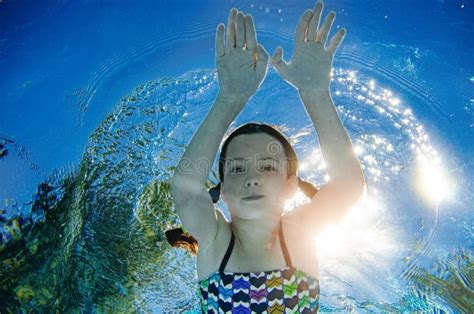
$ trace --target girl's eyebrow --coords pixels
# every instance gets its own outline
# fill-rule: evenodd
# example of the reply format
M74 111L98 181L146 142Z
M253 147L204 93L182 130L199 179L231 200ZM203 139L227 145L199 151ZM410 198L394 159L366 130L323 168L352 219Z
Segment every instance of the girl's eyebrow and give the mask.
M270 160L268 159L276 161L276 159L272 157L265 157L263 158L259 158L259 160ZM229 160L234 160L243 161L246 159L238 157L234 158L230 157Z

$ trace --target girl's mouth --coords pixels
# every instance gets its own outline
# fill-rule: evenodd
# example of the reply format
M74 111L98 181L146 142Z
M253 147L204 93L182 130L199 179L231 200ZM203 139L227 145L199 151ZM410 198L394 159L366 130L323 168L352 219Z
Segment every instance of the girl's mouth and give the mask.
M258 200L265 197L266 196L259 195L261 196L255 196L243 198L245 200L251 201L252 200Z

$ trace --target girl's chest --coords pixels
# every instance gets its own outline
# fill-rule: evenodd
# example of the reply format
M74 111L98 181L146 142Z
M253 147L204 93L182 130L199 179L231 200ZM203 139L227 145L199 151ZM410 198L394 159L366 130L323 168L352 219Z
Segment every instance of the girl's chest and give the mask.
M319 267L314 236L303 234L301 229L284 222L283 232L285 243L293 266L300 269L316 278L319 278ZM253 272L277 269L287 267L280 242L278 236L271 250L266 253L257 253L252 256L242 254L234 244L231 255L225 267L225 271L230 272ZM197 258L197 265L198 281L206 278L211 274L219 270L220 265L229 245L231 237L231 231L230 224L226 222L229 226L221 226L220 231L213 243L208 245L204 249L199 248Z

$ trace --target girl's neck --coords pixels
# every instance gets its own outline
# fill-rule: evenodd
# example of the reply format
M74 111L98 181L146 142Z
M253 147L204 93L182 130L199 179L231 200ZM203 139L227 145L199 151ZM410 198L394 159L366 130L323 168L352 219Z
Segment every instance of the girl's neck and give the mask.
M231 224L231 227L236 240L236 244L239 248L239 250L245 254L250 254L253 256L261 254L264 255L271 251L274 247L279 234L281 215L270 218L266 218L263 220L245 220L234 218Z

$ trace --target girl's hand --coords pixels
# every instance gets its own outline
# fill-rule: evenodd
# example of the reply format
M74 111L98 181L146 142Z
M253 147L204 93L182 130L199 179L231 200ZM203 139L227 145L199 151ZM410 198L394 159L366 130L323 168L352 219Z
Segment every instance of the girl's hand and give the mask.
M270 62L275 68L282 78L295 87L299 92L304 91L328 90L330 83L332 63L334 54L343 39L346 32L344 27L336 33L332 39L327 49L325 47L328 36L335 18L335 12L331 11L320 28L318 27L323 7L323 2L318 2L313 10L307 10L301 17L296 30L295 39L295 51L289 64L282 59L283 51L281 45L277 48Z
M226 38L226 45L224 48L224 24L219 24L217 29L216 40L216 61L218 78L220 89L220 94L225 97L229 97L233 99L246 100L256 93L267 71L268 55L263 46L257 43L256 34L253 21L251 15L245 15L234 8L230 11L228 20Z

